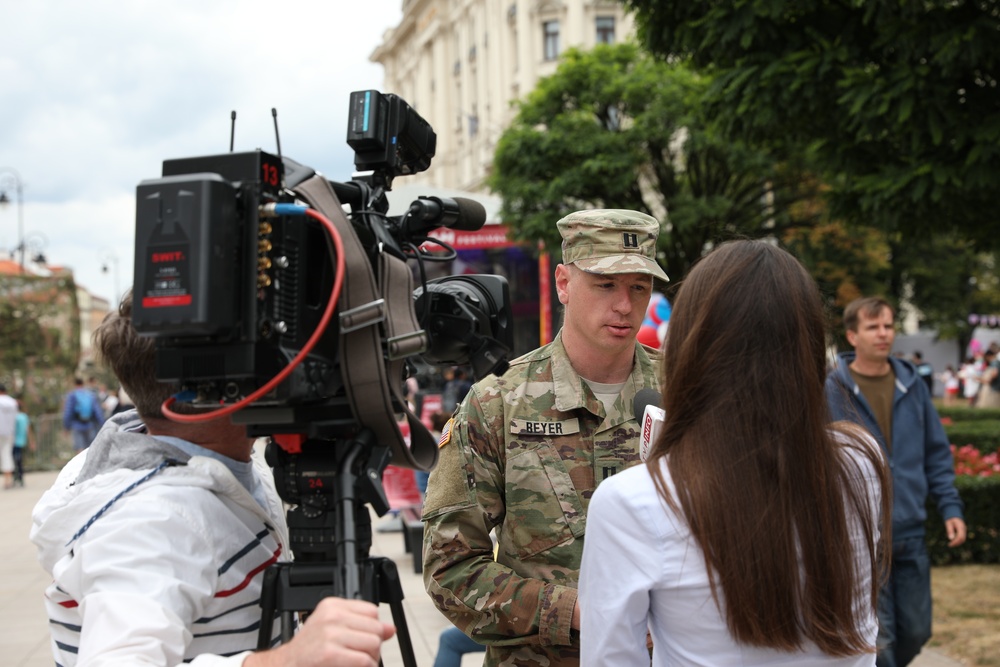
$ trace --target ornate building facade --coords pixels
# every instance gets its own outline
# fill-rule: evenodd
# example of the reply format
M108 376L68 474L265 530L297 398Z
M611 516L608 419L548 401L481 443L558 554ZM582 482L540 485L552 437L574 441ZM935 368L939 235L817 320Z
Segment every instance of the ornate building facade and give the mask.
M437 135L437 151L429 171L407 178L409 184L483 192L485 179L490 170L497 141L516 113L511 103L530 92L540 78L554 73L560 52L571 46L589 48L598 43L621 41L634 34L634 23L615 0L403 0L403 18L398 26L388 31L369 59L385 66L385 80L381 91L400 95L433 127Z

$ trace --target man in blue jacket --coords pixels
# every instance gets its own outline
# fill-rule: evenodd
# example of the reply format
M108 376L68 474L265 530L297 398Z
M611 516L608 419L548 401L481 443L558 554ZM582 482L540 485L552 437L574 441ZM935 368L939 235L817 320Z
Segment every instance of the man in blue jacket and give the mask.
M911 362L891 356L894 334L894 310L884 299L869 297L852 301L843 312L847 339L856 351L840 353L837 366L826 379L826 392L833 419L857 422L873 433L889 460L893 475L892 560L891 575L879 595L878 667L902 667L912 662L931 635L930 563L925 543L926 498L930 492L945 523L950 547L964 543L967 534L962 512L963 504L954 485L955 474L949 443L928 390Z
M74 379L75 388L67 394L64 404L63 417L64 430L72 432L74 451L79 452L90 446L104 422L105 418L100 402L96 394L85 387L82 379L78 377Z

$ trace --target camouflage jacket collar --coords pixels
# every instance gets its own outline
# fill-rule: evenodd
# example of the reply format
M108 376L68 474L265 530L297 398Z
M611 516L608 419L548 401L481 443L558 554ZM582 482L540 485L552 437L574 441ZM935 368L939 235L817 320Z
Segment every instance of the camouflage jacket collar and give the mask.
M592 392L585 381L574 369L563 344L560 332L548 347L555 400L554 405L559 411L568 412L578 408L584 408L599 416L605 416L603 404ZM644 346L636 342L632 372L622 391L623 396L633 396L640 390L647 387L658 391L657 370L655 361ZM634 417L632 405L622 407L623 421Z

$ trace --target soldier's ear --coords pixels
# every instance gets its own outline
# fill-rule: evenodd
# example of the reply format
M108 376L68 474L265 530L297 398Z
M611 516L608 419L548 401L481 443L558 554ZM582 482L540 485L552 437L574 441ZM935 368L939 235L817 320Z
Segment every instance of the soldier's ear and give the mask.
M566 305L568 301L568 286L571 272L568 266L564 264L557 264L555 271L555 284L558 298L561 304Z

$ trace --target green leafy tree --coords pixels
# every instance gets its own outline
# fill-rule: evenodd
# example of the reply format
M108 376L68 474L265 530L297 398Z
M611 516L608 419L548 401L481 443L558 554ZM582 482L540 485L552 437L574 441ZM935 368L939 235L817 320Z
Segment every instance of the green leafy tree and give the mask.
M10 388L20 384L24 389L24 399L30 413L58 410L62 390L67 386L80 359L80 321L74 280L68 277L55 277L49 278L24 275L0 276L0 349L0 380Z
M940 338L957 341L960 355L966 350L977 324L969 321L970 313L1000 314L1000 281L997 277L997 254L978 251L972 242L959 236L941 234L931 238L919 239L905 243L895 243L893 249L893 281L907 297L906 302L910 302L919 309L923 322L936 330Z
M959 355L967 348L977 323L969 320L969 313L1000 314L1000 281L997 277L997 254L977 250L974 243L954 234L942 234L901 243L900 237L871 227L849 227L841 223L824 222L809 229L794 230L782 237L782 244L800 259L817 281L827 301L832 319L831 324L840 348L847 349L839 317L847 303L860 296L881 295L899 306L899 319L906 318L908 310L916 310L921 326L934 329L940 339L956 341Z
M998 243L995 195L1000 172L1000 11L995 3L982 0L874 0L843 2L812 0L743 0L735 2L694 2L674 0L622 0L635 13L641 39L650 50L672 59L689 59L696 70L715 77L706 100L707 111L732 139L782 143L788 151L813 151L831 188L835 215L900 233L907 240L952 230L988 246Z
M891 270L889 246L883 233L870 228L850 229L841 223L824 221L810 228L791 230L781 239L782 245L799 259L817 282L833 318L834 330L838 327L838 318L844 307L853 300L862 296L884 293L890 280Z
M830 328L838 347L846 347L846 341L841 323L843 308L851 301L862 296L885 293L892 271L890 246L884 232L870 227L849 228L843 222L830 219L826 204L821 195L795 204L796 208L807 209L818 221L814 226L788 230L780 239L782 245L799 259L816 281L826 304Z
M600 45L591 51L567 50L554 75L543 79L520 104L517 118L499 140L489 186L503 197L502 217L510 222L514 237L528 241L542 240L548 248L559 248L559 236L554 221L566 213L583 208L624 208L648 212L665 223L659 249L668 273L680 278L712 243L734 236L767 237L814 221L813 216L792 217L791 203L803 197L813 182L802 177L802 165L776 159L766 152L739 142L726 141L708 129L708 123L700 114L700 100L709 82L680 63L656 61L633 44Z

